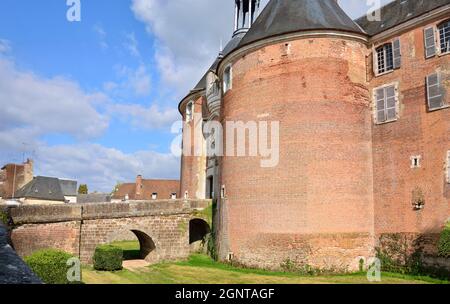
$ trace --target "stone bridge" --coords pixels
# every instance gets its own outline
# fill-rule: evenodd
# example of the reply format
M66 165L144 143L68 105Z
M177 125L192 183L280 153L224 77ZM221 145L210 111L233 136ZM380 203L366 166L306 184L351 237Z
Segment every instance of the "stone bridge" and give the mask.
M113 203L81 205L25 206L10 209L9 213L12 221L11 241L14 248L21 257L26 256L37 250L49 248L60 249L78 256L83 263L91 263L96 246L116 241L135 239L139 240L141 257L151 263L162 261L182 259L188 257L197 243L203 239L210 231L212 215L211 200L169 200L165 201L134 202L113 204Z

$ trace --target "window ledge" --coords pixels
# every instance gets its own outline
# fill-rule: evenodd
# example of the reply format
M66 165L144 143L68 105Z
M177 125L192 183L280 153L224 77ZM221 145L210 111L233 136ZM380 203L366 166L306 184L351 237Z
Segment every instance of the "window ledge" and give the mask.
M375 77L378 77L386 75L394 72L396 69L394 69L381 73L376 74Z
M396 122L398 121L398 117L397 119L390 120L382 122L376 122L375 125L383 125Z
M439 52L438 57L440 57L445 56L450 54L450 51L446 51L448 52L440 53Z
M435 112L441 110L450 108L450 105L444 105L444 106L437 108L432 109L428 109L428 112Z

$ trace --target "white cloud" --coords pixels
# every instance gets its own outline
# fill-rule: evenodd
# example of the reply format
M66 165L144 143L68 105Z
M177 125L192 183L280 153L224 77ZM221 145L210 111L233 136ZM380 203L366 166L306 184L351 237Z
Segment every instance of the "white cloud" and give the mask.
M94 25L93 29L97 36L98 36L99 42L100 47L105 50L109 48L109 46L107 42L106 41L107 36L106 32L101 25L97 24L95 25Z
M121 79L119 83L115 82L105 82L103 85L104 89L108 91L112 94L122 97L128 95L130 89L135 96L144 97L142 96L147 96L150 94L152 86L151 77L147 70L146 65L140 64L135 70L126 66L120 65L116 66L115 69L118 76Z
M80 145L41 146L36 152L35 157L36 170L38 174L42 172L45 175L65 178L76 179L80 183L87 183L91 191L99 191L110 192L116 182L132 182L139 173L148 178L179 178L179 159L171 154L163 154L151 151L140 151L128 154L112 148L107 148L97 144L84 144Z
M129 105L123 104L116 104L111 106L110 111L115 115L119 117L123 120L130 123L135 127L141 129L158 129L165 128L171 125L181 117L177 110L173 108L169 108L161 110L158 106L154 105L147 107L140 105L133 104Z
M41 77L31 72L18 70L12 61L0 58L0 114L0 138L6 137L11 130L32 130L34 136L50 133L68 134L77 138L93 138L103 133L108 126L108 119L95 109L94 104L103 102L106 97L102 94L92 94L84 92L75 82L60 77L49 79Z
M126 34L126 40L124 44L124 47L129 51L132 56L139 58L141 58L140 52L138 48L138 42L135 36L135 32Z
M145 23L148 32L157 37L156 50L156 61L164 83L175 89L179 98L191 89L200 79L219 52L221 38L225 43L231 38L233 27L233 1L213 0L179 0L175 1L155 0L133 0L131 8L137 19Z
M0 39L0 54L4 54L9 53L11 49L11 45L10 41L4 39Z

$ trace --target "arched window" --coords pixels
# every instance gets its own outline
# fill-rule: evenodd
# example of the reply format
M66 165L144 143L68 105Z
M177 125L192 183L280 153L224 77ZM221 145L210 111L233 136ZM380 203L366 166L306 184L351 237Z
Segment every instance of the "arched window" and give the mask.
M228 65L225 69L223 75L223 92L225 93L232 88L232 69L231 65Z
M188 103L186 109L186 122L188 122L192 121L193 117L194 108L194 104L192 101Z
M450 52L450 20L448 20L438 26L439 36L440 47L441 49L441 53L446 53Z

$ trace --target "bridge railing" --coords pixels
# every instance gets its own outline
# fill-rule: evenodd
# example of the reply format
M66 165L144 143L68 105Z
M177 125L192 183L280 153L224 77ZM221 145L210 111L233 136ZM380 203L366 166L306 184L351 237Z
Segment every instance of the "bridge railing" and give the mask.
M150 201L130 201L122 203L75 204L53 205L23 205L15 207L10 207L10 215L15 225L38 223L49 223L109 218L136 217L141 217L150 215L173 214L189 213L206 208L212 203L211 200L154 200Z

